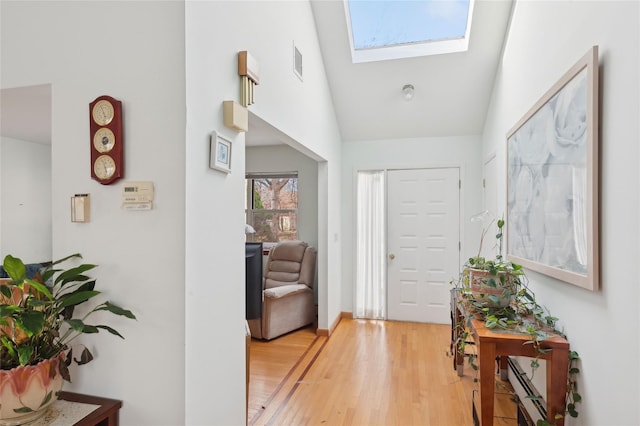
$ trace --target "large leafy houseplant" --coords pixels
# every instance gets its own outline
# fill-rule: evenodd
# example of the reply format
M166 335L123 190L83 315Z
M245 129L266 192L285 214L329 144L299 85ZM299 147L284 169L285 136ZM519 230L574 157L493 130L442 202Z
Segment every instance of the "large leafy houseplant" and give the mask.
M92 334L104 330L116 336L123 337L117 330L105 324L93 325L87 323L88 318L99 311L135 319L134 313L108 301L102 302L88 309L76 309L98 296L102 292L95 290L96 280L84 274L97 266L92 264L82 264L66 269L58 269L58 265L69 260L83 257L79 254L74 254L56 261L44 268L33 279L27 278L26 267L21 259L8 255L4 258L3 267L10 278L0 281L0 391L6 400L0 401L0 419L16 417L41 410L55 399L63 380L71 381L68 368L73 360L79 365L85 364L94 358L88 348L84 347L79 357L75 358L72 353L71 342L82 334ZM36 385L32 382L42 382L47 386L32 393L27 387ZM49 382L58 380L60 386L50 386ZM30 377L39 375L39 380L31 380ZM10 401L8 394L12 395L14 401Z

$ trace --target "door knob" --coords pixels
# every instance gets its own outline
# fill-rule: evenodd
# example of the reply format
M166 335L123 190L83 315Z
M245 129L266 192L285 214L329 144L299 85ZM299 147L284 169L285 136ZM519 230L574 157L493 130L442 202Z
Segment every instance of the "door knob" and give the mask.
M394 254L390 254L389 257L390 260L394 260L395 259L395 255Z

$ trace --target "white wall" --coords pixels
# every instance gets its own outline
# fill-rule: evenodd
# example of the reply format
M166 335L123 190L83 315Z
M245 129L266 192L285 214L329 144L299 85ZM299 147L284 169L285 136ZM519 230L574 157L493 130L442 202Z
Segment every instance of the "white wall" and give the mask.
M8 254L21 258L25 263L33 263L51 260L52 252L51 193L51 146L4 137L0 139L0 209L0 260Z
M250 107L254 113L299 144L291 145L318 162L318 304L318 328L327 329L340 314L340 270L342 262L340 226L340 149L341 141L323 62L310 3L306 1L252 1L248 2L224 2L223 4L233 3L233 9L240 11L227 16L237 16L229 23L251 29L240 36L239 50L248 49L260 63L261 84L256 88L256 103ZM293 47L294 43L303 55L304 81L300 81L293 71Z
M0 85L3 88L52 83L52 199L53 255L56 259L75 252L82 253L86 262L99 264L94 275L104 298L133 310L138 318L137 322L121 318L97 317L120 331L126 341L104 332L81 339L95 355L93 363L71 369L73 383L65 385L67 390L122 399L121 421L122 425L176 425L184 423L184 288L185 104L184 51L184 4L180 2L131 2L1 1L1 54ZM105 93L123 101L126 180L154 181L156 198L153 210L146 212L126 212L121 209L120 185L103 186L90 179L89 103ZM74 193L89 193L91 197L91 222L71 223L69 201Z
M461 203L461 222L462 248L461 263L478 249L480 229L474 229L467 219L482 209L482 169L480 136L462 136L458 137L384 140L351 142L343 144L342 174L343 186L342 197L343 233L344 237L342 250L346 260L343 264L342 275L342 311L353 312L353 284L355 280L355 271L353 267L357 260L355 250L355 216L356 176L358 170L406 169L414 168L447 167L460 167L460 174L462 182Z
M186 423L191 425L210 424L240 425L245 423L244 246L244 191L245 157L244 134L235 132L223 126L222 105L223 100L238 100L240 79L237 74L237 51L248 50L260 65L260 85L255 88L255 104L250 107L251 111L300 144L296 148L328 165L329 172L319 186L331 188L327 196L318 200L319 210L337 204L339 195L339 136L323 67L309 2L272 2L202 1L186 3L187 154L186 235ZM319 236L319 297L321 301L319 324L325 327L332 312L339 312L339 251L336 244L329 245ZM233 141L232 172L228 175L208 168L208 134L216 129ZM305 79L302 83L292 72L293 40L300 44L306 63ZM339 233L340 215L334 206L325 226L319 225L321 234Z
M285 144L277 146L248 147L246 151L246 173L279 172L298 171L298 238L316 248L318 247L318 169L317 162Z
M247 49L260 61L263 81L256 91L255 112L300 143L305 152L320 161L318 211L324 216L319 227L319 267L320 327L339 314L340 286L339 137L309 2L122 2L2 1L1 88L52 83L52 162L53 254L56 258L78 250L89 261L100 265L95 275L106 297L135 311L138 322L117 319L112 324L126 336L125 342L106 335L84 339L97 357L94 362L73 373L74 383L67 389L122 399L121 423L139 425L214 424L241 424L245 422L243 226L244 137L222 127L222 101L238 97L237 51ZM156 198L153 211L132 213L120 210L120 185L102 186L90 179L88 104L103 93L123 100L126 180L153 180ZM217 129L233 140L233 170L229 176L208 168L210 130ZM91 193L91 223L70 223L69 198L73 193ZM305 55L305 82L299 81L292 71L292 47L294 39Z
M301 152L319 162L318 198L318 266L319 328L327 330L340 313L341 277L340 273L342 260L341 251L340 203L341 183L340 152L341 140L325 73L311 7L309 1L245 1L241 2L218 2L231 25L240 25L247 30L233 33L239 50L249 50L260 64L261 84L255 88L255 104L249 107L255 114L299 144L292 145ZM293 42L303 55L304 81L300 81L293 71ZM227 96L237 99L236 89Z
M640 213L638 205L640 182L638 163L639 117L640 3L604 1L582 2L537 2L519 1L516 5L503 59L496 82L483 137L484 153L496 151L498 155L499 204L505 206L504 162L506 133L547 90L593 45L599 45L601 98L600 145L600 221L601 291L591 292L529 271L530 284L540 303L548 307L554 316L559 317L573 349L581 355L578 383L583 402L578 405L579 418L567 420L567 425L628 425L640 423L638 403L640 396L640 370L636 361L640 356L638 337L640 333L638 310L639 280L634 268L640 258L638 220Z

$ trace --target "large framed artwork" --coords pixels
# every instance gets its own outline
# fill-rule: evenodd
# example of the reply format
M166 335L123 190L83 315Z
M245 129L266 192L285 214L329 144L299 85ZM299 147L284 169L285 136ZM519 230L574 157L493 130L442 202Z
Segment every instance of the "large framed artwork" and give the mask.
M507 258L528 268L592 291L599 290L599 252L598 211L599 207L598 174L598 48L594 46L537 102L507 134Z

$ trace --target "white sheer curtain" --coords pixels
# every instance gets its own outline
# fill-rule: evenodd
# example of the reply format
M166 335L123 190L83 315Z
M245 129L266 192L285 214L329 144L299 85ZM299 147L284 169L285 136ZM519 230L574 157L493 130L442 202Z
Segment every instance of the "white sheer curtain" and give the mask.
M385 214L386 210L385 195L385 171L359 171L357 175L356 226L356 274L355 295L354 318L386 319L386 246L385 231L386 221Z

